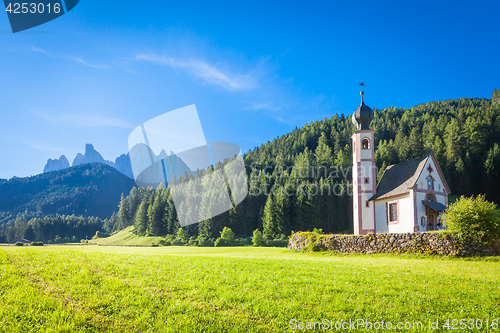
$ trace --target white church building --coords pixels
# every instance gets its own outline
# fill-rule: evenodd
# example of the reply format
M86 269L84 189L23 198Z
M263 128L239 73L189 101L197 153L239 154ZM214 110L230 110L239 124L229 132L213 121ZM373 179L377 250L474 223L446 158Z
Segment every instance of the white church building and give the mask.
M374 116L373 110L363 103L364 92L361 92L361 103L352 116L352 121L357 127L357 131L352 135L353 153L353 210L354 234L359 235L371 233L398 233L421 232L441 229L440 216L447 206L450 190L433 153L414 159L387 167L377 187L376 180L377 174L374 155L374 131L368 127Z

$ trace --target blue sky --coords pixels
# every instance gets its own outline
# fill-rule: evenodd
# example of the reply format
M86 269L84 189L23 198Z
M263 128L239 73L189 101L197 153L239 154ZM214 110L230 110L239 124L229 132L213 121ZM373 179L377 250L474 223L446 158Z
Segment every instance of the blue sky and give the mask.
M51 22L24 32L12 34L6 13L0 15L0 174L0 178L35 175L42 171L47 159L65 154L71 162L87 143L92 143L105 159L112 160L127 150L128 135L136 126L163 113L196 103L207 141L235 142L245 151L310 122L339 113L350 114L359 104L359 81L367 82L365 103L376 109L391 106L408 107L429 101L466 97L490 98L493 90L500 87L499 53L500 1L345 1L223 2L80 0L79 4L69 13Z

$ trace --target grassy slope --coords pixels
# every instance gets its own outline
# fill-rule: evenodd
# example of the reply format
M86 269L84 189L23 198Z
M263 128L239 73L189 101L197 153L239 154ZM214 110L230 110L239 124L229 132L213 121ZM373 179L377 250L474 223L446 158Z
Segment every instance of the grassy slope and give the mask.
M90 242L94 244L105 245L147 245L149 246L156 242L156 244L164 237L142 237L138 236L133 233L134 228L135 227L131 226L107 238L101 238Z
M497 257L483 261L402 256L334 256L326 254L303 254L275 248L206 248L186 247L138 248L82 246L78 247L50 246L42 248L14 247L0 247L0 326L10 332L34 329L49 332L268 332L289 331L289 321L294 318L304 321L327 319L334 320L365 319L386 322L440 320L441 326L445 319L500 318L500 263Z

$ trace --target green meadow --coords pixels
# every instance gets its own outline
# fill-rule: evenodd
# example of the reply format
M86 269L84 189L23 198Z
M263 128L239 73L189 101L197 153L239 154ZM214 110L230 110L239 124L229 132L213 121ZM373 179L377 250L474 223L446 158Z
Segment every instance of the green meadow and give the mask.
M428 322L438 321L440 328L432 332L451 331L442 327L448 319L451 328L453 319L471 325L470 319L483 320L483 330L469 328L464 331L499 332L500 328L485 328L486 321L490 325L500 318L500 258L467 259L382 255L342 255L327 253L297 253L280 248L231 247L227 248L63 246L28 247L0 246L0 331L5 332L278 332L301 331L298 325L317 322L330 323L363 320L395 324L423 322L422 331L429 331ZM336 331L375 331L364 326L357 327L347 326ZM317 327L311 331L334 331ZM394 327L392 331L410 331Z

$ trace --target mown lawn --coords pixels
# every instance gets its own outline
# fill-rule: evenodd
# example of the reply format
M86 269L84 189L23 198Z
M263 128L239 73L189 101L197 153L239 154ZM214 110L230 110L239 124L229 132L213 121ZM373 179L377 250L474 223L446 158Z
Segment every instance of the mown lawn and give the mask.
M289 322L294 319L298 322L351 320L364 319L374 322L422 322L426 332L429 319L443 325L446 319L482 319L484 323L500 317L500 262L498 257L480 260L452 259L381 255L377 256L314 254L301 254L278 248L212 248L176 247L142 248L81 246L47 246L42 248L24 247L0 247L0 331L5 332L275 332L293 331ZM350 327L339 331L374 331L361 329L355 330ZM500 332L499 328L481 331Z

